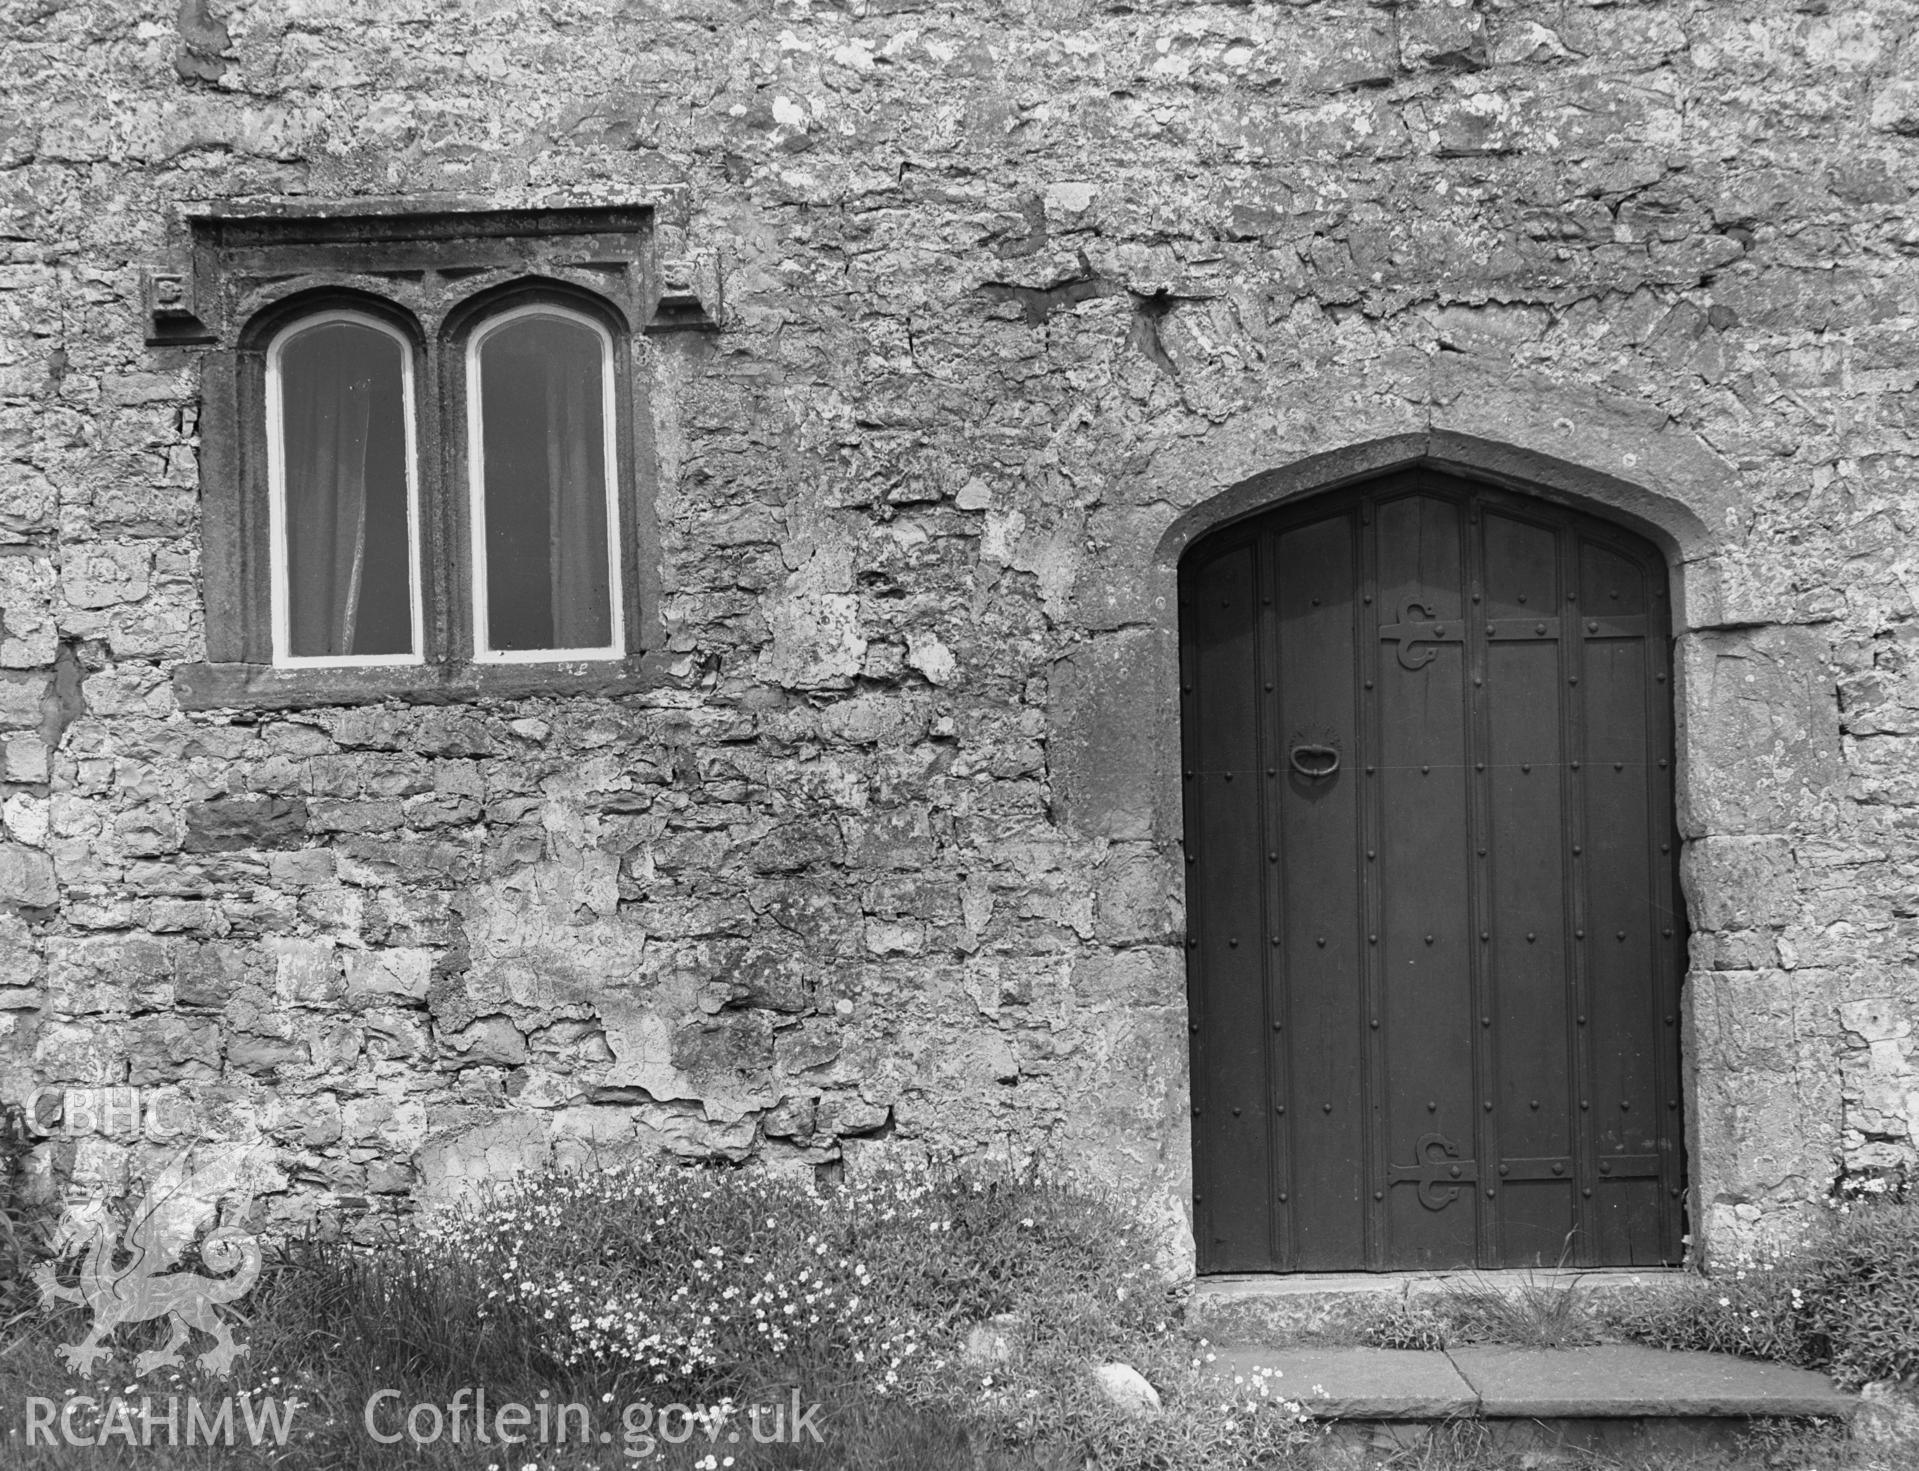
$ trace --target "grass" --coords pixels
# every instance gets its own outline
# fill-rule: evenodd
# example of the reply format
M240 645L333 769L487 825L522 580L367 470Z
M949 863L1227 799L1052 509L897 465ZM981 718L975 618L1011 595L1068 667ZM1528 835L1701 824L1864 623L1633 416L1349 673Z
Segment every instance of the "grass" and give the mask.
M1356 1324L1352 1334L1359 1342L1386 1348L1436 1350L1455 1345L1498 1344L1550 1349L1576 1348L1600 1342L1605 1333L1598 1313L1555 1273L1542 1282L1534 1278L1510 1286L1476 1278L1452 1283L1428 1300L1396 1301L1374 1308Z
M1458 1344L1508 1344L1553 1349L1624 1339L1667 1349L1713 1351L1769 1360L1828 1373L1842 1388L1855 1389L1871 1381L1919 1381L1919 1200L1894 1195L1864 1195L1835 1205L1830 1216L1792 1244L1729 1267L1714 1276L1672 1282L1657 1295L1601 1309L1561 1282L1559 1273L1507 1287L1480 1280L1461 1282L1424 1301L1396 1301L1374 1309L1352 1329L1356 1341L1392 1348L1436 1349Z
M1768 1359L1828 1373L1845 1389L1873 1381L1919 1379L1919 1203L1900 1194L1888 1198L1867 1196L1837 1205L1829 1218L1796 1243L1691 1284L1655 1304L1618 1314L1614 1326L1625 1336L1660 1347L1724 1352Z
M54 1353L86 1328L81 1310L36 1311L0 1351L0 1462L11 1467L258 1466L318 1468L659 1466L678 1469L1044 1471L1072 1467L1291 1466L1316 1436L1293 1408L1255 1386L1222 1387L1207 1374L1201 1353L1177 1331L1175 1296L1143 1266L1152 1256L1136 1225L1110 1201L1029 1179L952 1175L877 1180L823 1191L749 1171L634 1166L521 1181L451 1214L420 1220L372 1251L318 1240L296 1243L273 1261L246 1302L248 1350L227 1384L187 1366L134 1379L130 1361L156 1334L123 1329L112 1360L87 1382L62 1369ZM284 1443L266 1449L132 1446L110 1433L102 1446L26 1445L28 1397L63 1403L76 1392L96 1399L195 1396L215 1405L231 1393L293 1406ZM405 1437L401 1410L419 1404L425 1434L464 1390L483 1386L490 1405L583 1405L588 1437L516 1451ZM1158 1388L1167 1409L1150 1420L1117 1414L1088 1380L1087 1364L1113 1359L1133 1364ZM817 1406L801 1444L756 1445L747 1408ZM1004 1314L1015 1351L1007 1362L968 1363L960 1350L970 1326ZM119 1425L93 1411L72 1422L88 1438ZM672 1404L704 1411L684 1444L670 1444L690 1423ZM378 1444L364 1420L371 1400L375 1427L401 1441Z
M1341 1471L1363 1464L1413 1471L1522 1471L1540 1458L1470 1421L1441 1426L1414 1443L1361 1447L1309 1424L1266 1382L1223 1383L1181 1324L1182 1293L1143 1268L1152 1252L1123 1204L1027 1176L944 1174L888 1177L824 1189L744 1170L635 1165L529 1179L401 1227L376 1249L311 1238L280 1250L245 1303L247 1351L227 1383L187 1366L134 1379L130 1360L158 1335L127 1328L98 1375L83 1382L55 1357L87 1324L80 1309L41 1310L27 1276L35 1238L18 1219L0 1239L0 1374L0 1464L29 1471L90 1467L281 1467L299 1471L392 1471L399 1466L554 1471L633 1465L692 1471ZM1899 1318L1912 1217L1876 1207L1849 1215L1803 1259L1741 1280L1743 1292L1830 1328L1791 1337L1792 1350L1866 1367L1903 1362L1919 1317ZM285 1441L262 1448L143 1445L108 1436L103 1445L26 1445L22 1413L30 1396L64 1404L76 1392L100 1401L240 1396L282 1407ZM1510 1296L1475 1283L1379 1325L1409 1346L1485 1340L1559 1346L1588 1340L1595 1321L1553 1277ZM403 1432L406 1407L445 1417L462 1390L482 1387L494 1414L503 1404L584 1406L589 1435L525 1448L371 1437L365 1418L371 1400L381 1433ZM1747 1446L1707 1453L1585 1455L1588 1471L1775 1468L1858 1471L1880 1464L1829 1428L1762 1427ZM1133 1364L1159 1390L1165 1411L1150 1419L1119 1414L1091 1385L1086 1366L1111 1359ZM781 1405L787 1425L798 1399L820 1439L756 1445L748 1407ZM991 1319L1004 1333L1005 1355L969 1361L967 1331ZM1628 1324L1643 1336L1681 1333L1676 1315ZM98 1435L99 1412L77 1416L75 1430Z
M1593 1314L1577 1294L1555 1282L1541 1283L1530 1281L1506 1290L1475 1280L1453 1286L1442 1300L1440 1312L1449 1325L1451 1341L1466 1343L1499 1343L1550 1349L1563 1349L1590 1345L1599 1341Z
M1503 1443L1484 1421L1460 1418L1443 1422L1415 1443L1384 1451L1374 1464L1380 1471L1541 1471L1541 1467L1564 1467L1568 1471L1906 1471L1902 1463L1862 1458L1842 1427L1829 1424L1814 1426L1783 1422L1762 1422L1728 1445L1662 1449L1629 1449L1607 1452L1569 1450L1553 1451L1517 1443Z

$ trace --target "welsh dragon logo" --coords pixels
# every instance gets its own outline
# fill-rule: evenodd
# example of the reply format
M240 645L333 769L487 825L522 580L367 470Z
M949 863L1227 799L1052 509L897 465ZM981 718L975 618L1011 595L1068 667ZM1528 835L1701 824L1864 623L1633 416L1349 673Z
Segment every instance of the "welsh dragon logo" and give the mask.
M199 1366L224 1378L247 1346L237 1342L220 1309L243 1298L259 1278L263 1258L257 1237L233 1225L217 1225L202 1236L202 1229L218 1219L221 1199L249 1200L251 1169L245 1155L229 1151L216 1161L196 1167L188 1149L167 1162L127 1213L123 1229L103 1200L68 1207L52 1240L58 1261L81 1257L76 1284L62 1284L54 1262L42 1263L33 1274L44 1307L68 1301L91 1309L93 1326L80 1342L61 1346L58 1352L68 1368L86 1376L109 1351L109 1341L122 1324L170 1319L172 1333L165 1345L135 1356L135 1377L159 1368L181 1366L193 1329L214 1341L199 1356ZM199 1262L213 1275L175 1269L197 1237Z

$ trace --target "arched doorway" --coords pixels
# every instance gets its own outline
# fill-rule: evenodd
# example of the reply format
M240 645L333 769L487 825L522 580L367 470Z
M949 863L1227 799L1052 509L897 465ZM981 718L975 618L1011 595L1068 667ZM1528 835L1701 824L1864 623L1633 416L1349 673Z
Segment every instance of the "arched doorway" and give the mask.
M1657 1264L1681 1257L1683 1178L1677 1000L1686 936L1676 880L1669 621L1663 558L1636 534L1560 505L1418 467L1236 522L1199 541L1180 562L1181 673L1196 1237L1201 1272Z

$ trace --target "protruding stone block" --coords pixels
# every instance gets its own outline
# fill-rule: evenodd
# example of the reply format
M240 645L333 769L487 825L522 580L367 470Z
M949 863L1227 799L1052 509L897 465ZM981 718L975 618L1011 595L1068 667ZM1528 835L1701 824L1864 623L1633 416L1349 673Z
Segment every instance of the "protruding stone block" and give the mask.
M443 1039L464 1066L490 1065L501 1066L518 1066L526 1061L528 1053L524 1037L506 1016L491 1016L479 1020L458 1032L450 1034Z
M200 853L256 849L280 849L297 847L306 839L307 805L300 798L262 795L242 795L192 803L186 808L185 852Z
M139 1086L194 1080L212 1080L218 1076L222 1051L220 1030L216 1023L170 1016L152 1016L136 1019L128 1028L129 1083Z
M394 947L346 952L344 962L347 999L352 1002L364 1002L395 998L411 1001L425 1001L431 982L436 952L421 948Z
M1819 631L1801 626L1703 632L1681 637L1686 745L1680 812L1682 828L1689 836L1780 833L1832 824L1844 795L1845 768L1840 754L1838 704L1828 641Z
M52 859L44 852L14 843L0 843L0 903L36 908L52 905L57 901L59 892Z
M518 1175L535 1173L547 1165L551 1157L546 1120L534 1115L506 1114L440 1139L422 1150L419 1161L422 1196L429 1200L453 1200L469 1195L479 1182L509 1180Z
M1053 666L1049 678L1049 724L1048 767L1055 820L1070 832L1090 837L1142 839L1152 836L1163 761L1177 755L1160 751L1159 740L1164 724L1157 707L1166 694L1158 687L1169 666L1157 632L1130 630L1098 638Z
M1740 930L1789 924L1795 919L1803 897L1795 883L1794 860L1789 840L1781 836L1704 837L1686 845L1682 855L1682 870L1695 928L1704 931Z
M172 944L139 934L76 938L58 937L49 943L48 1000L55 1011L68 1016L107 1013L127 1014L136 1011L171 1007L177 997L173 987L175 955Z
M292 1039L239 1035L229 1039L226 1056L229 1068L255 1074L268 1074L283 1066L303 1064L308 1058L308 1049L304 1044Z

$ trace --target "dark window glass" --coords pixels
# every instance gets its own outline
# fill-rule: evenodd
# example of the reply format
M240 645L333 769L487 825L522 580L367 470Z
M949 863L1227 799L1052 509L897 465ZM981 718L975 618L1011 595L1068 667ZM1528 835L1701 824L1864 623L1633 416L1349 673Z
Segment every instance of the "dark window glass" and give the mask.
M604 354L601 336L582 322L555 315L532 314L506 322L483 337L479 352L484 485L483 490L487 646L496 651L603 649L614 645L612 592L608 540L608 478L605 457Z
M287 654L299 658L413 654L412 571L403 346L394 337L363 323L334 319L299 330L282 343L278 356L281 427Z

